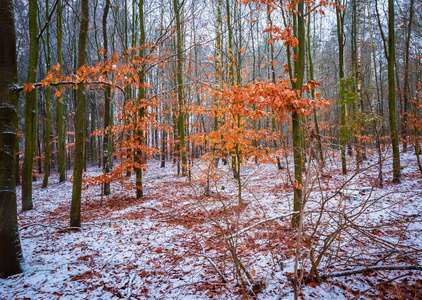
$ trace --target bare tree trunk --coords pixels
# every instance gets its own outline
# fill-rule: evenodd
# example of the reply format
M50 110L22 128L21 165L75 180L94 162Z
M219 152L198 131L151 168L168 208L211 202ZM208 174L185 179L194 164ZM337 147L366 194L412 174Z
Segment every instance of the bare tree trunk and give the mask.
M107 85L104 89L105 108L104 113L104 126L103 149L103 165L104 173L106 174L110 172L110 157L111 153L109 153L109 137L110 127L109 129L110 123L110 110L111 90L110 86ZM104 9L102 24L103 32L104 62L106 62L108 58L108 50L107 27L107 18L109 11L111 5L110 0L106 0L106 3ZM103 184L103 191L104 195L110 195L111 191L110 190L110 184L111 183L107 182Z
M311 19L309 14L307 24L307 50L308 66L308 70L309 74L308 75L309 80L313 81L314 79L313 58L312 59L311 42L310 27ZM324 157L322 149L322 141L319 126L318 120L317 113L316 109L313 109L313 115L315 127L317 144L317 148L319 156L319 163L322 168L324 165ZM311 98L314 99L315 97L315 91L311 89Z
M25 153L23 167L22 190L22 210L25 211L33 209L32 196L32 173L36 139L35 125L37 105L37 92L35 89L26 93L25 110ZM37 22L38 12L37 0L31 0L29 3L29 26L30 46L30 50L28 68L27 82L32 83L36 81L36 73L38 57L38 40L37 36L38 28Z
M394 0L388 0L388 13L389 17L388 24L388 33L389 31L388 40L388 73L389 93L388 98L389 114L390 132L392 144L393 152L393 182L400 182L401 174L400 160L399 143L396 123L395 94L394 63L395 65L395 50L394 7Z
M22 254L17 221L17 209L15 185L15 178L16 174L12 172L15 160L15 142L17 139L17 132L18 118L17 114L18 94L10 91L11 85L17 83L17 67L16 44L14 13L13 0L0 1L0 112L0 242L0 278L2 278L22 272L21 263L23 259Z
M403 118L403 128L402 132L403 146L403 152L407 152L407 148L408 120L408 105L410 96L409 77L409 67L410 45L411 31L412 27L413 17L413 10L414 0L410 0L409 17L407 29L406 39L405 46L405 57L404 80L404 98L402 120Z
M136 168L136 197L139 198L143 197L143 171L142 166L144 162L143 161L142 145L144 144L144 137L145 133L142 129L138 129L137 133L139 141L139 147L142 148L137 150L136 161L140 166ZM146 39L145 38L144 15L144 0L139 0L139 12L140 34L140 48L139 55L142 60L144 58L145 46ZM139 101L138 105L141 105L145 100L146 93L144 85L145 81L145 77L144 66L142 66L139 75L140 84L139 93L138 99ZM138 111L138 127L140 122L141 125L145 116L145 109L143 105Z
M51 150L50 145L51 123L50 125L51 115L50 108L51 88L47 86L46 91L46 104L45 102L46 111L45 137L44 139L45 145L44 170L44 176L42 186L42 188L46 188L48 184L48 180L50 173L50 152ZM51 26L47 25L46 32L46 40L47 54L46 61L47 73L51 67L51 58L50 51L51 53L50 40L50 27ZM49 16L49 0L46 0L45 4L46 6L46 20Z
M340 143L341 147L342 173L347 174L346 153L347 133L345 128L346 124L346 104L344 98L345 91L344 90L344 11L338 7L336 8L337 24L337 35L339 47L339 71L340 89L339 93L340 97L341 113ZM336 0L336 3L340 5L339 0Z
M181 161L181 172L182 176L186 176L187 159L186 155L185 142L185 114L184 110L185 100L185 93L183 83L183 64L182 41L182 35L180 17L180 12L183 8L180 5L178 0L173 0L173 6L176 24L176 45L177 69L176 73L177 83L178 113L178 128L179 146Z
M302 155L303 147L302 142L301 117L296 111L292 115L293 152L294 158L294 175L295 180L294 187L294 192L293 211L302 211L302 184L303 180L302 169ZM304 0L300 0L298 4L298 15L293 15L296 19L294 31L299 43L295 50L295 55L299 58L295 62L295 68L296 80L293 87L298 93L300 95L302 95L302 91L305 69L305 34L304 11ZM299 224L300 214L297 214L292 217L292 226L297 228Z
M63 99L59 97L57 105L57 118L58 142L59 164L59 182L64 182L66 179L66 160L65 153L66 155L65 144L65 136L64 123L63 119L64 115L63 111L64 109ZM61 0L58 0L57 9L57 49L58 63L61 67L62 63L62 43L63 39L62 24L62 9ZM61 87L60 85L56 88L61 92Z
M84 131L85 107L85 97L84 88L82 84L76 91L76 102L75 125L75 148L74 161L73 184L71 208L70 219L70 227L80 227L81 223L81 198L82 178L84 159L85 129ZM81 0L81 19L79 35L78 50L77 69L81 68L86 63L86 48L88 31L89 17L89 13L88 0Z

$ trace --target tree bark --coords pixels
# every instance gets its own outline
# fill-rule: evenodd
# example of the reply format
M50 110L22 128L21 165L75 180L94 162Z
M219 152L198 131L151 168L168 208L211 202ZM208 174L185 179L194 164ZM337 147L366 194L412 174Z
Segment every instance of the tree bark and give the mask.
M392 144L393 156L393 182L400 183L401 174L400 159L399 144L396 121L395 96L395 83L394 72L395 54L395 50L394 7L394 0L388 0L388 13L389 17L388 24L388 59L388 82L389 86L388 88L389 92L388 97L389 114L390 132Z
M71 209L70 218L70 227L80 227L81 223L81 198L82 178L84 159L85 129L84 127L85 111L85 100L84 85L81 84L76 91L76 102L75 125L75 146L74 161L73 184ZM77 68L81 68L85 64L86 58L86 50L89 16L88 0L81 0L81 19L79 35L78 49Z
M309 14L308 18L307 29L307 47L308 67L309 77L308 77L312 82L314 79L313 62L312 58L310 28L311 19ZM322 147L322 141L319 126L318 120L317 113L316 109L313 109L313 115L315 127L316 136L317 144L317 148L319 156L320 166L324 166L324 157ZM315 97L315 91L311 89L311 98L314 99Z
M42 188L46 188L48 184L48 180L50 173L50 154L51 150L50 143L51 125L50 123L51 117L50 104L51 92L51 88L47 86L46 91L46 101L45 105L46 109L46 114L45 135L44 139L45 145L44 170L44 176L42 186ZM47 51L46 64L47 72L51 69L51 62L50 31L50 27L51 26L47 25L46 32L46 43ZM45 4L46 6L46 20L49 16L49 0L46 0Z
M411 31L412 27L413 17L413 10L414 0L410 0L409 17L406 35L405 50L405 57L404 80L404 93L403 114L402 116L403 120L402 124L403 124L402 136L403 142L403 152L407 152L407 147L408 115L408 105L410 96L409 77L409 67L410 45Z
M36 139L35 125L37 105L37 92L35 88L31 92L26 92L25 111L25 153L23 167L22 190L22 211L30 210L33 208L32 197L32 173ZM38 55L38 42L37 35L38 27L37 23L38 11L37 0L29 0L29 26L30 50L28 68L27 83L32 83L36 81L36 74Z
M293 152L294 158L294 176L295 180L294 187L294 192L293 211L301 211L302 207L302 185L303 181L302 170L302 142L301 117L296 111L292 115ZM294 88L298 95L302 98L302 91L305 69L305 35L304 12L304 0L300 0L298 4L298 15L293 16L298 20L293 24L298 28L294 28L299 44L295 50L295 54L297 55L297 60L295 63L295 74L296 80L294 84ZM292 217L292 227L298 227L300 218L300 214L297 214Z
M340 143L341 147L342 173L345 174L347 173L346 152L347 132L346 134L346 104L344 98L344 51L344 12L338 7L336 8L337 24L337 35L339 47L339 73L340 89L339 93L340 97L341 113ZM336 3L340 4L337 0Z
M141 128L144 121L145 113L145 109L143 105L145 101L146 92L144 87L145 81L145 73L144 68L145 66L143 62L139 73L140 87L139 86L138 104L140 107L138 110L138 128L137 133L139 141L138 147L141 147L136 150L136 161L138 165L135 170L136 176L136 196L139 200L139 198L143 197L143 171L142 167L143 163L143 157L142 146L144 143L144 132ZM139 12L140 34L140 48L139 55L142 60L144 58L145 48L145 41L144 12L144 0L139 0Z
M59 165L59 182L64 182L66 179L66 169L65 146L65 139L63 115L64 115L63 110L63 98L59 97L57 105L57 117L58 143ZM62 23L62 9L61 0L58 0L57 13L57 19L56 23L57 31L57 55L58 59L57 62L61 67L62 63L62 44L63 40ZM61 92L61 87L60 85L56 88Z
M104 89L104 99L105 103L104 116L104 126L103 149L103 163L104 173L106 174L110 172L110 160L109 145L110 107L111 93L111 89L108 84ZM103 59L105 64L108 59L108 50L107 27L107 18L109 11L111 5L110 0L106 0L102 21L103 35L104 58ZM103 185L103 191L104 195L110 195L111 191L109 182L105 182Z
M186 169L187 165L187 161L185 145L185 115L184 110L185 98L184 100L185 95L183 83L183 65L182 42L182 35L180 17L180 12L181 8L178 0L173 0L173 6L176 24L176 57L177 61L176 72L177 87L178 109L178 117L177 124L179 140L179 148L182 166L181 171L182 177L187 175Z
M10 89L11 85L17 83L17 67L16 44L14 13L13 0L0 1L0 102L0 211L0 278L2 278L22 272L21 265L22 255L17 220L17 208L15 186L15 178L16 174L12 172L15 160L15 142L17 139L17 114L18 94L12 93Z

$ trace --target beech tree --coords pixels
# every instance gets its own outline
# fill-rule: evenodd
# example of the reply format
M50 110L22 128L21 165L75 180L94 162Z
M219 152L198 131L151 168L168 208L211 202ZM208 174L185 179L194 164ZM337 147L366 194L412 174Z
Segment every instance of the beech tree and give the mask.
M111 88L107 85L104 89L104 129L105 131L103 139L103 163L104 173L106 174L110 172L110 158L111 154L109 150L111 145L109 145L109 140L110 112L111 92ZM103 34L103 48L104 54L103 58L105 63L108 59L108 47L107 24L107 19L109 11L111 5L110 0L107 0L105 4L102 22ZM110 182L105 182L103 186L103 191L104 195L108 195L111 193L110 188Z
M57 97L57 119L58 149L58 160L59 178L59 182L63 182L66 178L65 153L65 131L64 124L65 126L63 109L64 109L63 101L63 97ZM61 72L62 67L62 45L63 41L62 20L62 12L63 8L61 0L57 0L57 15L56 20L57 42L57 63L60 67L59 71ZM62 87L58 84L57 90L60 92Z
M22 211L30 210L33 208L32 195L32 182L33 178L32 174L37 132L36 116L37 110L37 91L34 89L26 93L25 108L25 151L23 167L22 182ZM38 48L39 42L37 34L38 34L38 24L37 20L38 14L38 7L37 0L29 0L29 26L30 48L28 67L27 82L32 83L36 82L38 55Z
M15 29L14 8L13 0L0 1L0 14L2 17L0 21L0 278L2 278L22 272L21 265L22 259L22 255L17 220L17 209L15 185L15 177L19 175L12 172L16 156L15 153L15 145L17 137L18 114L17 116L18 93L13 89L17 82L17 68L16 45Z
M298 41L298 45L294 51L297 58L294 65L294 72L296 80L292 82L293 88L300 97L302 97L303 91L303 85L305 70L305 37L304 4L304 0L300 0L297 6L298 14L293 16L294 20L294 25L293 30ZM294 156L294 173L295 177L294 190L294 196L293 211L301 211L302 207L302 186L303 182L302 173L302 157L303 145L301 139L301 117L296 111L292 115L293 152ZM292 222L294 226L298 226L299 219L299 215L295 215Z
M173 0L173 9L175 18L176 36L176 63L177 67L176 72L177 92L178 108L177 131L178 133L180 157L182 166L182 171L181 169L182 176L187 176L187 164L185 136L185 89L183 83L183 64L182 41L182 34L180 16L183 9L183 4L181 5L178 0Z
M44 133L45 146L44 169L44 176L42 186L44 188L46 188L48 184L48 180L50 175L50 162L51 148L50 144L51 126L51 114L50 105L51 91L51 87L46 87L46 101L45 105L46 111L46 121ZM48 24L46 27L46 36L45 47L47 48L46 53L46 65L48 71L51 67L51 58L50 35L50 27ZM45 1L46 13L46 20L49 20L49 1L47 0Z
M85 130L84 131L85 108L85 96L84 85L82 84L77 88L76 95L75 133L75 155L74 160L73 183L72 197L70 217L70 227L80 227L81 223L81 201L82 179L84 160ZM79 34L77 67L80 68L86 63L86 47L88 35L89 13L88 0L81 0L81 18Z
M139 73L139 79L140 83L138 101L139 108L138 112L138 122L141 123L145 117L145 106L144 108L146 92L144 87L145 81L145 64L143 61ZM143 197L143 159L142 146L137 152L136 159L137 166L136 169L136 194L137 198ZM145 50L145 39L144 14L144 5L143 0L139 0L139 12L140 34L140 47L139 56L141 61L146 58L144 56ZM138 140L139 146L145 143L144 138L144 131L140 128L137 129Z
M338 57L339 61L339 86L340 84L339 98L341 109L341 113L340 117L341 121L340 134L341 158L342 164L342 170L343 174L347 174L346 151L347 132L346 125L346 101L344 97L345 93L344 86L345 85L344 80L345 80L344 73L344 18L345 14L344 10L339 6L341 1L336 0L337 8L336 6L337 29L337 35L339 51Z
M388 40L386 37L382 26L378 9L378 0L376 0L377 19L381 34L384 48L384 53L388 63L388 102L389 114L390 136L392 145L393 159L393 182L400 182L401 174L400 160L399 141L396 118L396 99L395 95L396 91L395 78L395 26L394 19L395 21L394 0L388 0Z

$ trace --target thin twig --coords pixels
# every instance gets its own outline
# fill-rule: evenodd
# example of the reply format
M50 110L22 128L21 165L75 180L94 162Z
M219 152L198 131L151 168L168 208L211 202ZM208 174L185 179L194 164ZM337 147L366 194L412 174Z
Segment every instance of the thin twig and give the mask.
M262 224L272 221L280 219L299 213L300 212L294 211L292 212L287 214L279 215L278 216L263 220L259 222L247 227L228 237L228 239L237 237L254 228Z
M214 262L206 255L204 247L203 247L201 243L200 245L202 249L203 257L209 262L219 275L223 283L225 283L227 282L224 276L220 270Z
M321 275L321 278L325 279L331 277L339 277L358 274L365 272L377 271L392 270L415 270L422 271L422 266L416 265L401 265L403 266L398 265L394 266L382 265L380 266L372 266L364 267L356 269L330 273L325 273Z

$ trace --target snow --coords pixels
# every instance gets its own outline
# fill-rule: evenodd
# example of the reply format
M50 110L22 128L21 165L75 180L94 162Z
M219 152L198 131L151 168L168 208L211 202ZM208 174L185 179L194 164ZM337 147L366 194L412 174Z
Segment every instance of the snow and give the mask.
M218 175L212 182L211 195L204 195L205 185L199 162L194 163L192 183L185 177L177 176L175 166L168 163L166 168L159 168L159 162L151 161L144 176L144 199L134 199L134 191L127 191L117 183L112 183L112 195L101 197L100 187L93 187L82 192L82 230L67 231L72 189L71 182L58 183L58 177L53 175L47 188L41 190L41 179L33 183L34 210L18 213L24 260L24 273L0 280L0 299L117 299L122 298L145 299L182 299L241 298L240 294L261 299L294 299L292 280L295 262L296 232L290 227L290 218L286 218L255 224L291 212L293 192L288 175L293 173L291 161L286 162L290 169L277 170L276 165L268 164L256 165L251 163L242 168L243 204L238 205L236 181L232 177L230 167L220 164ZM318 173L317 166L312 162L304 220L305 233L302 238L299 269L310 270L310 255L321 253L330 234L335 234L332 244L325 253L318 268L321 274L352 269L375 263L389 265L422 265L422 225L422 177L417 168L414 153L402 153L403 179L401 184L391 184L391 160L385 161L383 167L385 182L383 189L373 185L378 173L376 159L365 161L357 171L351 163L348 175L340 174L339 162L332 158L328 161L323 174ZM373 297L379 292L376 285L398 276L410 274L390 283L402 286L412 286L422 279L420 271L400 271L390 270L339 277L327 277L321 285L303 281L299 294L306 299L349 299L374 286L361 297ZM257 295L240 289L234 273L233 259L229 250L228 237L248 227L241 235L230 239L237 255L256 283L262 283ZM91 166L87 174L98 175L102 170ZM316 232L309 241L313 246L308 247L305 240ZM392 295L390 289L385 292L387 298ZM346 227L335 235L340 226ZM226 281L222 281L219 271Z

